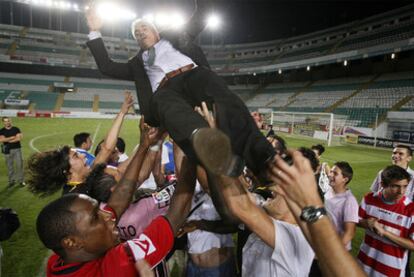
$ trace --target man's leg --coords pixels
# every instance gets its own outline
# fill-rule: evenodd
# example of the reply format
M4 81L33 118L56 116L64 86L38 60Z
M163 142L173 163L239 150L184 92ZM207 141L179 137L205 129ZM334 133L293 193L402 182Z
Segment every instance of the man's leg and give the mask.
M18 183L23 184L24 182L24 176L23 161L21 148L17 148L19 149L14 149L15 151L14 162L15 160L15 172L16 174L15 179Z
M247 165L256 175L265 169L265 163L273 157L275 153L273 148L260 131L242 100L228 89L227 85L223 79L210 70L202 68L197 68L189 74L185 81L185 95L193 101L194 105L200 105L200 101L208 101L213 102L216 108L216 115L218 127L230 138L232 150L235 154L243 158Z
M10 186L14 184L15 180L14 179L14 173L13 160L11 152L8 154L6 154L4 155L7 168L8 172L8 178L9 184Z
M159 122L161 127L165 128L169 134L187 156L194 161L197 160L191 144L191 136L194 130L201 128L208 127L207 122L196 112L195 112L193 107L182 93L176 91L182 89L182 84L177 82L157 91L153 96L151 102L151 111L155 119Z

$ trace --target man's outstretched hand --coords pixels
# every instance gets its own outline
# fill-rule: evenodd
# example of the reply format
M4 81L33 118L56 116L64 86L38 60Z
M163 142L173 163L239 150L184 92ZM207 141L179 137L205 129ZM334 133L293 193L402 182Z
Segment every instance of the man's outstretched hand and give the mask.
M89 28L89 31L99 31L103 26L103 21L101 17L97 14L96 6L94 2L90 3L90 8L86 11L85 16L86 16L87 24Z

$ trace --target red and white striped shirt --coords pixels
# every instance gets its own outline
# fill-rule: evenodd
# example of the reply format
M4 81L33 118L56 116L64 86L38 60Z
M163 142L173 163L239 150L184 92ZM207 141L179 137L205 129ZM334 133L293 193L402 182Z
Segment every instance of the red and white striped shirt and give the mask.
M365 272L370 276L404 276L408 254L408 250L399 246L391 241L367 229L366 228L364 241L362 242L358 256L358 258ZM359 219L375 218L379 219L379 223L383 224L385 229L403 238L413 239L414 223L413 225L414 203L408 198L404 197L394 204L387 204L382 199L381 192L374 193L370 191L363 199L359 208Z

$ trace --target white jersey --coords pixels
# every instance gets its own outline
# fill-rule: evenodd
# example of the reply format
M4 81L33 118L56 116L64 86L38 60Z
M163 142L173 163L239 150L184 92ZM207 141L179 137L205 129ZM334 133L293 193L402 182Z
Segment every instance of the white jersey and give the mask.
M221 234L209 232L201 230L195 230L195 231L188 233L188 252L192 254L200 254L205 252L213 248L233 247L234 245L231 234ZM220 217L215 208L209 195L201 190L199 185L197 181L196 191L193 198L192 207L193 208L200 203L202 203L194 212L187 220L212 220L210 221L220 220Z
M299 276L308 276L314 257L314 252L306 240L299 226L273 219L272 218L275 229L275 248L273 249L264 242L254 233L250 235L243 249L242 276L256 276L260 277L265 276L290 277Z

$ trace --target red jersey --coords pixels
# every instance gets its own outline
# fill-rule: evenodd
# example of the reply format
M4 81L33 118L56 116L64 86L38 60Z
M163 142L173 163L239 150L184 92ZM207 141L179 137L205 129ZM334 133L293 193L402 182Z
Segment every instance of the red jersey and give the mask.
M94 260L82 263L64 264L62 260L58 255L54 254L49 258L47 268L47 276L73 277L77 276L81 277L94 276L139 276L134 265L135 261L139 259L145 259L150 266L154 267L163 260L172 247L174 242L174 238L172 230L168 220L161 216L153 220L152 222L137 239L129 240L124 243L118 245L107 251L104 256Z
M366 228L364 240L361 245L358 258L365 272L370 276L404 276L405 272L405 268L408 256L408 250L377 234L367 229ZM364 197L359 208L359 215L360 219L377 218L387 231L391 232L403 238L408 238L413 240L414 228L413 220L414 210L414 203L405 196L396 203L392 204L385 203L382 199L381 192L373 193L371 192Z

